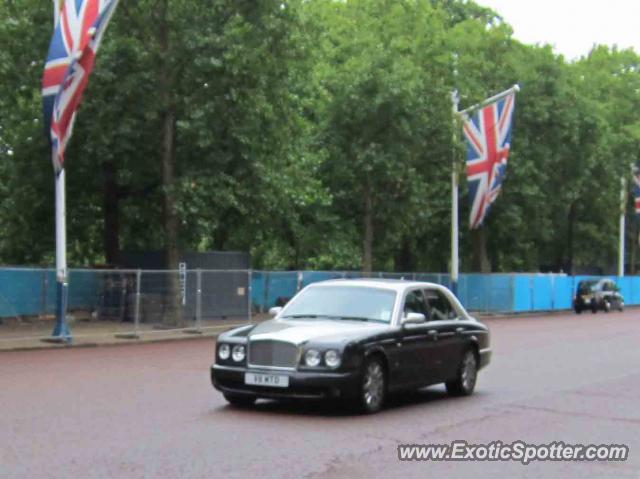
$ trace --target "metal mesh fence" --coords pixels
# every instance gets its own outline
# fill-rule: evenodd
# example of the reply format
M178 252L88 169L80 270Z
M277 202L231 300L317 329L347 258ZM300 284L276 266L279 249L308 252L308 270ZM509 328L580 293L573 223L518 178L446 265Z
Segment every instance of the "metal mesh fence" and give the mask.
M68 318L74 340L114 337L123 339L157 335L214 332L251 321L250 299L251 283L251 272L247 270L214 271L210 270L116 270L76 269L69 272ZM56 291L55 271L50 269L11 269L0 269L0 341L25 341L49 337L55 323Z

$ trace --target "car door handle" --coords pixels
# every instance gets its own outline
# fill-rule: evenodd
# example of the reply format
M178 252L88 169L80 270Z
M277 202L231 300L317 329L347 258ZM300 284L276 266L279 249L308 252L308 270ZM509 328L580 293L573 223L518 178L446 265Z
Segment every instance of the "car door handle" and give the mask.
M438 336L438 332L439 331L431 329L433 330L428 330L427 333L428 337L432 338L435 340L437 340Z
M465 330L465 328L461 327L457 327L455 331L459 334L464 332Z

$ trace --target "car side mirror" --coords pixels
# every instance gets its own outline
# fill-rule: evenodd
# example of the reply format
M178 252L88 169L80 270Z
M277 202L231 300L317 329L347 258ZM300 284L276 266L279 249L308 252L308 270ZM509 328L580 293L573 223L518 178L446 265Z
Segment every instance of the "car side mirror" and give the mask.
M281 307L273 307L269 309L269 314L271 317L275 317L276 316L281 312L283 308Z
M426 322L426 317L424 314L420 313L410 312L402 319L401 323L402 325L409 324L418 324Z

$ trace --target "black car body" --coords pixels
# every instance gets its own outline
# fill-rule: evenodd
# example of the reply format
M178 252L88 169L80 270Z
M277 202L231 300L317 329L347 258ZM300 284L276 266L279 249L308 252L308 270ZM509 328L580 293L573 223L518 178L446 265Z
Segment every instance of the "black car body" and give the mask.
M599 309L608 312L612 309L617 309L622 311L624 307L624 299L613 279L601 279L599 280L584 280L579 282L573 302L573 306L576 313L579 314L584 310L590 310L595 314Z
M475 384L477 371L489 363L491 355L488 328L470 316L449 290L437 284L386 280L333 280L314 284L306 287L283 308L274 308L275 318L258 324L240 327L219 335L216 347L216 360L211 369L212 384L233 404L250 405L258 398L351 399L368 412L374 412L381 408L387 393L416 388L444 382L452 394L472 394Z

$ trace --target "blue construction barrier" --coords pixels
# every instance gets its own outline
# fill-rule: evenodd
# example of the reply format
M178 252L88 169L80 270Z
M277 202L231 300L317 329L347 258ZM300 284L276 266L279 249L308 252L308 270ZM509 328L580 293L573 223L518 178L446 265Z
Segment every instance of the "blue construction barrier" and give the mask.
M562 274L460 274L458 286L458 296L463 305L471 311L488 312L523 312L565 310L572 308L572 299L579 281L586 279L599 279L599 276L569 276ZM0 318L52 314L55 310L55 271L50 269L0 268ZM361 272L345 271L253 271L251 285L252 303L255 310L266 311L271 307L290 298L303 287L316 282L330 279L363 277ZM70 270L69 309L95 310L102 298L106 271L101 270ZM373 273L373 277L426 281L451 287L449 274L431 273ZM611 277L619 286L627 305L640 305L640 276L628 276L623 278Z
M56 274L54 270L50 269L0 268L0 317L11 317L45 315L54 314L56 305ZM68 306L70 310L79 309L92 309L96 306L99 295L99 277L96 271L88 270L69 271L69 283L74 286L69 288Z
M562 274L461 274L458 283L458 296L462 304L471 311L498 313L567 310L572 308L572 302L578 282L584 279L599 279L605 276L570 276ZM286 272L254 272L252 285L253 291L252 297L254 308L263 312L276 305L277 298L290 298L301 288L315 282L339 278L358 278L363 276L360 272L340 272L288 271ZM372 277L403 279L432 282L450 287L450 278L448 274L432 273L373 273ZM623 278L611 277L619 286L627 305L640 305L640 276L628 276Z
M0 317L14 317L24 315L35 315L53 312L55 305L55 272L50 270L38 269L6 268L0 270Z

